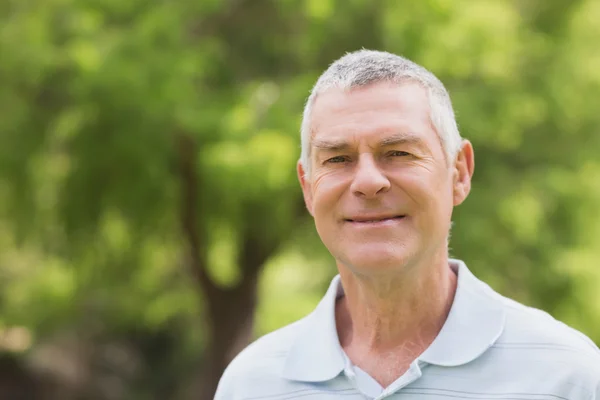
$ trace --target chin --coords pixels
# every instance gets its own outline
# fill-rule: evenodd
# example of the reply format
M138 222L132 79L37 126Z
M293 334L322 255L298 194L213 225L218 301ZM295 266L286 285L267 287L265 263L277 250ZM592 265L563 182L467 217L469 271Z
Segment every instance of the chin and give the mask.
M399 272L407 265L411 263L412 258L409 251L404 248L398 248L390 249L389 246L356 246L351 249L345 249L348 251L343 251L338 253L337 261L356 273L365 275L374 274L387 274L391 272Z

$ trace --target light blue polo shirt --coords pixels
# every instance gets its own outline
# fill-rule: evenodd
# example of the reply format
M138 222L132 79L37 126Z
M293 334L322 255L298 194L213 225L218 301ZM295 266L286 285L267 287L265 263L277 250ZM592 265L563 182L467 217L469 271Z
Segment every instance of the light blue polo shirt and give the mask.
M448 317L440 333L428 348L413 362L408 370L387 388L383 388L365 372L352 365L339 343L335 323L335 298L344 294L338 275L334 278L325 296L313 312L303 319L262 337L249 346L234 359L223 374L215 399L220 400L347 399L421 399L426 400L447 399L540 400L600 400L600 352L590 339L581 333L554 319L545 312L524 306L500 295L475 277L461 260L450 260L450 266L458 275L457 291Z

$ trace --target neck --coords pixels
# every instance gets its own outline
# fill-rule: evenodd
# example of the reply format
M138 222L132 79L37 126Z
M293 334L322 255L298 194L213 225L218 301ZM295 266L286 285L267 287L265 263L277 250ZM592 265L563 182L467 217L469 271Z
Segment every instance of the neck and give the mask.
M343 266L339 266L340 274L345 296L339 299L336 305L336 324L341 345L346 351L362 358L371 356L384 357L389 356L406 358L412 360L420 355L433 341L441 329L448 315L456 291L457 277L448 264L448 259L446 255L437 261L404 270L393 275L375 277L356 274Z

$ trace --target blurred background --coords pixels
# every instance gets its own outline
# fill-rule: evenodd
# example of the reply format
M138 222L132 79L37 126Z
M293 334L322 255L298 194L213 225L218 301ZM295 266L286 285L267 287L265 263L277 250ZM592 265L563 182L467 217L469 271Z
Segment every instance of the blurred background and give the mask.
M315 307L336 271L305 210L294 170L299 154L299 125L304 102L319 73L344 53L365 47L399 53L427 67L445 83L453 98L461 133L473 142L477 156L474 186L468 201L455 212L451 255L465 260L475 274L503 294L545 310L600 342L600 1L585 0L3 0L0 11L0 399L94 400L211 399L220 374L233 356L251 340L306 315Z

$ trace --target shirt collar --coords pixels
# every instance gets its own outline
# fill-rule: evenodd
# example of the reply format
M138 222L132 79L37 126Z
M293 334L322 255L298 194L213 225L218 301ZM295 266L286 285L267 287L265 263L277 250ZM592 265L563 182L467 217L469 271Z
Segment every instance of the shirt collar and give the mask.
M450 266L458 275L457 289L449 315L442 329L436 338L418 359L426 363L450 367L465 364L477 358L493 345L503 331L505 319L505 312L494 291L474 276L461 260L450 260ZM345 363L344 353L339 343L335 321L335 308L336 298L343 292L338 274L332 281L324 297L313 312L307 317L286 358L282 377L292 380L310 382L319 382L333 379L344 369Z
M291 348L286 360L283 373L284 378L300 381L311 382L327 381L334 378L344 369L345 363L344 354L338 339L335 318L335 310L336 298L344 292L340 282L340 276L336 275L333 279L324 297L313 312L309 315Z
M439 334L430 346L422 354L419 359L430 364L452 367L465 364L477 358L493 345L500 336L504 328L505 320L505 311L503 305L499 300L498 294L492 290L489 286L476 278L461 260L450 260L450 265L458 274L457 290L449 315Z

